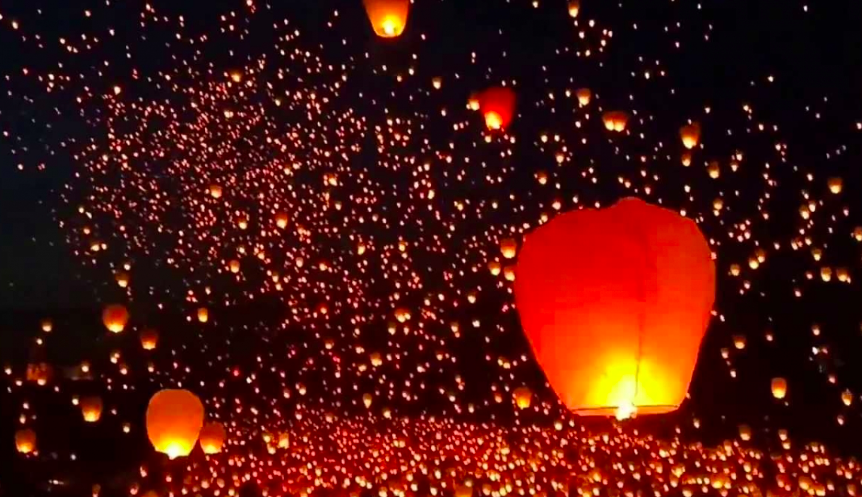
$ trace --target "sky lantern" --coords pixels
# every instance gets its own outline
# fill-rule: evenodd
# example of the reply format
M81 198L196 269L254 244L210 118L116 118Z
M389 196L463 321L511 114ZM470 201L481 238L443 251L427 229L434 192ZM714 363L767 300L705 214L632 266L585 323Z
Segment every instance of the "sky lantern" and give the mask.
M842 192L843 186L843 182L842 178L838 177L832 177L827 180L827 184L830 192L834 194L838 194Z
M22 454L30 454L36 450L37 437L35 432L30 429L20 429L15 434L15 442L17 451Z
M362 395L363 404L364 404L366 408L370 408L371 404L372 404L373 398L371 394L367 393L366 393Z
M576 95L580 106L585 106L590 103L592 94L590 89L586 88L582 88L577 90Z
M220 199L221 198L223 194L223 190L221 186L217 184L212 184L209 188L209 192L212 198L216 199Z
M41 330L46 333L48 333L52 332L53 328L53 321L50 319L43 319L40 324Z
M500 130L506 128L511 122L514 116L516 101L516 95L512 89L505 87L495 87L484 90L478 97L479 107L485 120L486 125L489 130Z
M405 29L408 17L410 4L410 0L364 0L364 4L369 20L376 35L383 38L392 38L400 36Z
M680 130L680 136L683 144L686 149L690 150L698 145L700 137L700 127L698 123L692 123L694 124L683 126Z
M218 422L209 422L201 429L199 439L201 447L204 453L209 455L220 453L224 444L226 437L226 431L223 425Z
M130 280L129 274L124 271L117 271L115 278L117 283L120 288L127 288Z
M580 4L581 4L580 0L568 0L568 10L569 16L573 18L577 18L580 10Z
M152 328L147 328L142 331L140 335L141 345L144 350L155 350L158 344L159 336L158 331Z
M288 222L288 216L287 214L283 212L279 212L275 217L275 221L278 228L283 229L287 228Z
M516 388L513 392L513 398L516 405L519 409L525 409L530 407L532 398L532 393L530 389L525 386Z
M620 132L625 131L628 121L628 114L623 111L608 111L603 114L603 122L607 131Z
M102 314L102 320L105 327L112 333L119 333L123 331L129 319L129 313L125 306L118 304L106 306Z
M507 259L512 259L516 256L517 252L517 242L512 238L507 238L502 240L500 246L503 257Z
M844 390L841 395L842 402L844 405L849 407L852 404L853 400L853 396L852 392L848 389L849 390Z
M786 379L781 377L777 377L772 379L771 384L771 388L772 394L774 398L780 400L785 398L787 393L787 388L788 388Z
M517 309L529 343L551 386L569 408L579 414L626 417L637 412L647 414L675 411L685 398L702 338L708 325L715 292L715 270L708 244L695 223L672 211L629 197L606 209L573 211L557 217L527 235L520 250L514 287Z
M209 319L209 312L207 308L205 307L199 307L196 313L197 317L197 318L200 323L207 323Z
M98 422L102 416L103 408L103 401L99 396L84 397L80 402L80 406L83 418L85 422L92 423Z
M182 456L187 456L193 448L202 429L204 417L204 409L203 405L196 395L186 390L176 390L166 389L157 393L151 398L146 415L146 424L148 437L156 450L166 454L172 459Z
M493 276L497 276L500 274L502 267L500 263L496 261L492 261L488 263L488 268L490 272Z

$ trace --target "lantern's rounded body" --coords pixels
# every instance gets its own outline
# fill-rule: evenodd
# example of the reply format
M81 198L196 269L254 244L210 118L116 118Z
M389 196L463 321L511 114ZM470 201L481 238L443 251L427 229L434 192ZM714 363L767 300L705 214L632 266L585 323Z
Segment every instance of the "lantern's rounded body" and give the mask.
M520 319L534 353L552 387L569 408L581 414L602 415L669 412L678 408L686 394L714 299L715 271L708 244L694 222L671 211L634 199L626 199L607 209L574 211L560 216L526 236L520 251L514 290Z
M485 119L486 125L489 130L496 130L505 129L511 122L514 116L516 103L516 95L512 89L505 87L494 87L484 91L478 96L479 107Z
M221 452L223 446L226 438L226 431L223 425L218 422L212 422L205 425L200 432L200 444L202 449L205 454L216 454Z
M107 329L113 333L119 333L123 331L129 319L129 313L125 306L117 304L118 305L110 305L105 308L102 314L103 323Z
M158 331L151 328L149 328L142 331L140 337L142 349L150 351L156 349L158 345L159 335Z
M209 320L209 312L207 308L206 307L202 307L197 310L197 318L200 323L207 323Z
M628 119L628 114L623 111L608 111L603 114L603 121L605 126L608 131L617 132L622 132L626 130Z
M779 400L784 399L786 396L788 387L786 379L781 377L777 377L772 379L771 386L772 395Z
M530 407L532 399L532 391L527 387L523 386L515 389L513 393L513 397L516 405L519 409L525 409Z
M152 444L157 451L167 454L171 459L181 456L187 456L194 447L203 425L204 415L204 408L197 396L187 390L162 390L153 396L148 407L146 417L147 433Z
M698 145L700 138L700 128L699 124L696 123L684 126L680 129L680 134L681 140L685 148L690 150L691 149Z
M410 0L364 0L365 9L374 31L377 36L384 38L392 38L400 36L403 32L406 26L410 5Z
M83 418L85 422L92 423L98 422L101 418L103 410L103 402L100 397L94 397L88 397L83 399L80 404Z
M24 454L29 454L35 451L37 439L36 434L32 429L21 429L16 432L15 437L16 448L19 453Z

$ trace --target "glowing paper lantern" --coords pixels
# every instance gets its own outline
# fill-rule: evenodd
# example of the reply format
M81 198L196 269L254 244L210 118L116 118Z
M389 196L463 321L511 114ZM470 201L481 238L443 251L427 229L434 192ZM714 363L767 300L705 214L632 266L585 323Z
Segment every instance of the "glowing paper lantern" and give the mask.
M157 451L167 454L172 459L189 454L196 443L203 425L204 413L203 405L196 395L186 390L172 390L168 389L159 392L153 396L149 403L146 415L147 434L152 444Z
M209 192L212 198L217 199L221 198L223 194L223 190L221 186L216 184L212 184L211 186L210 184Z
M127 288L129 283L130 278L128 273L124 271L120 271L116 273L115 279L119 287L123 288Z
M569 15L573 18L577 18L580 10L580 0L569 0L568 5L568 11Z
M506 238L501 241L500 249L502 254L504 258L508 259L512 259L516 256L517 252L517 243L514 239L510 238Z
M377 36L384 38L392 38L400 36L405 29L409 12L410 0L364 0L365 9L374 31Z
M608 131L621 132L625 130L628 122L628 114L623 111L608 111L603 114L603 123Z
M532 391L527 387L523 386L515 389L513 393L513 396L516 406L521 409L525 409L530 407L532 398Z
M108 306L103 310L102 317L103 323L106 328L113 333L119 333L123 331L129 319L129 314L125 306L117 304Z
M695 123L694 124L683 126L680 130L680 136L683 144L686 149L692 149L698 145L700 137L700 128L699 124Z
M843 182L842 178L838 177L832 177L827 180L828 187L831 193L836 194L842 193L843 186Z
M43 319L41 322L40 326L43 332L48 333L52 332L53 328L53 324L52 320L48 319Z
M226 437L226 431L223 425L218 422L207 423L201 430L199 439L202 450L206 454L215 454L220 453L224 444Z
M37 439L36 434L32 429L20 429L15 434L15 442L17 451L22 454L29 454L35 451Z
M672 211L634 199L626 199L604 210L582 210L563 214L529 234L523 242L518 259L515 297L520 319L534 353L552 387L571 410L584 415L615 415L625 417L637 411L645 414L670 412L678 408L686 395L703 335L708 324L715 291L715 269L707 243L695 224Z
M142 331L140 337L141 345L144 350L155 350L158 344L159 335L157 330L149 328Z
M209 319L209 312L207 308L206 307L202 307L197 310L197 318L200 323L207 323Z
M103 403L100 397L93 396L84 398L80 403L83 419L89 423L94 423L100 420L103 410Z
M584 106L588 105L591 99L591 91L587 88L582 88L577 90L576 95L580 106Z
M479 107L485 120L486 125L489 130L498 130L506 128L511 122L514 116L516 101L516 95L512 89L505 87L494 87L483 91L478 97Z
M785 378L777 377L772 379L771 385L771 389L773 397L780 400L785 398L787 391L787 382Z

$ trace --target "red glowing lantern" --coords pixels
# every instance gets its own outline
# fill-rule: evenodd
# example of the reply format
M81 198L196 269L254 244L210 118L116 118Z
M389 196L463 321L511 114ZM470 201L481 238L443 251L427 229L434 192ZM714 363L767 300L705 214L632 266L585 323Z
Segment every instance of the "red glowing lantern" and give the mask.
M627 417L636 412L648 414L675 411L686 395L702 338L708 324L715 291L715 270L708 245L695 223L669 210L634 199L626 199L607 209L574 211L558 217L529 234L524 241L518 259L515 296L520 318L529 342L552 387L568 407L579 414Z
M494 87L483 91L478 97L479 108L483 115L486 125L489 130L498 130L506 128L511 122L514 116L516 101L516 95L512 89L505 87Z

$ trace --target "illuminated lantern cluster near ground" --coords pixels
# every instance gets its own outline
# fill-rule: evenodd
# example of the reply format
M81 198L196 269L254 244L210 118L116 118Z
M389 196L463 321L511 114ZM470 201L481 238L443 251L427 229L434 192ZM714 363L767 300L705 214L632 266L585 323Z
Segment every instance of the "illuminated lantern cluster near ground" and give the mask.
M553 388L568 407L581 414L627 417L634 413L661 413L675 410L684 400L696 362L700 343L709 321L715 290L715 271L709 247L695 223L673 212L635 199L626 199L607 209L574 211L562 215L527 235L519 254L515 284L515 296L521 321L537 359Z

